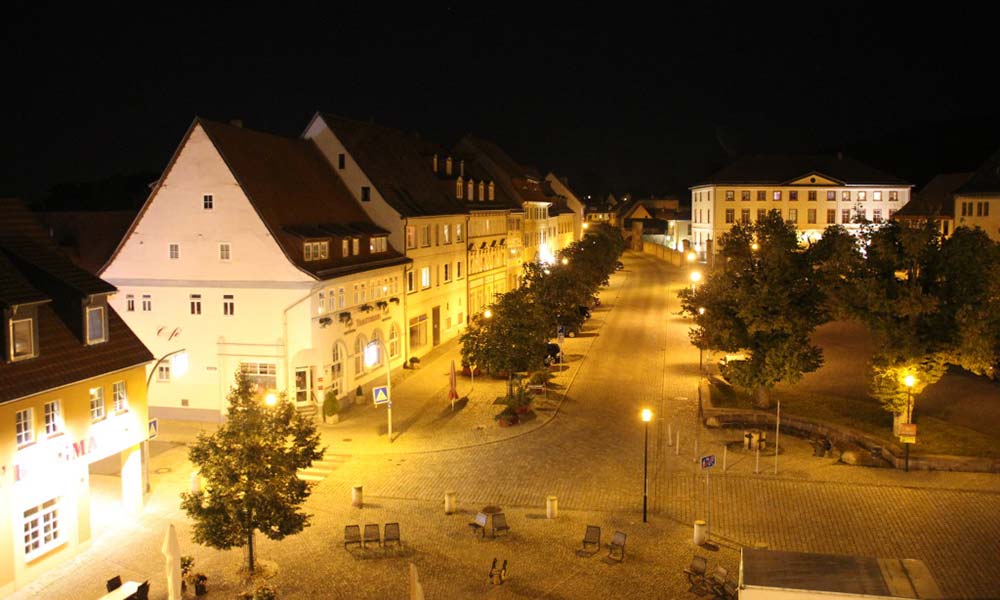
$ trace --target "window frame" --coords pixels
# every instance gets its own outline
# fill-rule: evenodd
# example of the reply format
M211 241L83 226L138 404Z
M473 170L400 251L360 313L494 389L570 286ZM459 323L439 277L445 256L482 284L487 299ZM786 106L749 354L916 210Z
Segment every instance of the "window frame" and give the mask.
M103 385L99 385L89 389L90 398L89 399L89 411L91 422L97 422L102 420L107 417L106 404L104 394Z
M15 411L15 440L17 448L27 447L35 442L35 428L33 411L33 407L27 407L23 409ZM22 415L27 415L27 419L21 419ZM18 431L19 427L22 430Z
M203 194L203 210L211 211L214 210L214 194Z
M189 298L190 314L196 316L200 316L202 313L202 296L199 292L199 294L189 294Z
M85 323L87 344L90 345L106 342L108 338L107 324L107 313L104 306L91 306L85 308ZM91 328L91 313L100 311L101 338L93 338Z
M26 317L18 319L11 318L8 325L9 335L9 345L8 352L12 362L34 358L37 354L37 349L35 339L35 317L30 315ZM17 354L15 340L15 325L20 323L27 323L29 327L28 334L28 338L30 345L30 352Z
M180 250L180 243L168 243L168 260L179 260Z
M223 316L235 316L235 300L233 294L224 294L222 303L223 307Z
M164 362L157 365L157 381L164 383L170 382L172 380L171 371L171 367L169 363Z
M52 437L62 433L64 425L62 417L61 404L61 400L57 399L43 403L43 429L47 437Z
M112 387L112 391L113 409L116 414L128 411L128 404L126 382L122 380L120 381L113 382Z
M232 258L231 243L227 242L219 242L219 259L224 262L230 262Z
M23 511L21 521L23 534L21 539L25 562L30 562L42 556L63 545L66 541L63 537L59 522L60 498L56 497Z

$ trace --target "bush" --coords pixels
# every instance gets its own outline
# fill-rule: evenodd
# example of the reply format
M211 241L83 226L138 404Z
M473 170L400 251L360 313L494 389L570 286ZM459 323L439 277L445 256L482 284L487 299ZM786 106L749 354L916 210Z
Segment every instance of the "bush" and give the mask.
M329 417L335 415L339 412L340 408L339 402L333 389L330 389L325 393L323 405L323 415Z
M253 596L253 600L276 600L277 595L274 589L266 585L256 588L256 590Z
M539 370L531 373L529 380L530 385L540 385L546 383L554 377L554 376L550 371L546 370Z

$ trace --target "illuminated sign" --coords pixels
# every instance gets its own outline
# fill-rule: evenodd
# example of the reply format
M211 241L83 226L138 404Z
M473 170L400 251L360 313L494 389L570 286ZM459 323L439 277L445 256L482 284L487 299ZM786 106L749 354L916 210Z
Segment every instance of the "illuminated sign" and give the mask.
M22 481L32 475L37 468L44 471L53 466L51 463L53 459L57 463L69 463L75 460L95 453L98 448L95 436L90 436L89 438L67 443L59 448L53 453L43 458L14 465L14 478L16 482Z

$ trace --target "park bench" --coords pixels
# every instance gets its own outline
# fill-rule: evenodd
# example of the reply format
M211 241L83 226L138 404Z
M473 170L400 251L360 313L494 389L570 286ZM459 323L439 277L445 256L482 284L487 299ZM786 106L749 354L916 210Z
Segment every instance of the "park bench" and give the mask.
M537 384L529 384L525 387L529 394L536 394L540 393L547 398L547 389L544 382Z
M582 542L584 551L587 550L588 545L592 545L595 547L594 554L600 550L600 538L601 530L599 526L587 525L586 528L585 535Z
M498 531L500 532L509 533L510 528L507 523L504 513L500 512L493 515L492 523L493 525L493 536L495 537Z
M381 545L380 538L380 529L378 524L366 524L364 528L363 547L367 547L367 544L371 542Z
M616 559L620 562L623 561L625 553L625 546L627 538L626 534L620 531L616 531L609 545L609 551L608 558L615 559L614 554L617 552L620 556Z
M401 546L400 531L399 522L393 522L391 523L385 523L384 529L383 546L387 545L390 541L394 541L399 546Z
M344 541L345 550L349 544L356 544L360 547L362 546L360 525L349 525L345 526Z
M487 524L487 517L485 513L480 512L476 516L473 522L469 522L468 526L475 532L481 533L482 537L485 537L485 532Z

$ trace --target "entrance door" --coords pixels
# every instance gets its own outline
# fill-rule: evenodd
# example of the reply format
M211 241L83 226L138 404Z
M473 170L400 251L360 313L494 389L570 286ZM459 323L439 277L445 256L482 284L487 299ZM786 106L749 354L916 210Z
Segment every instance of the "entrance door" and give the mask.
M433 346L439 345L440 341L440 306L432 308L432 342Z
M311 401L312 381L312 371L310 367L301 367L295 369L295 399L298 404L303 404Z

